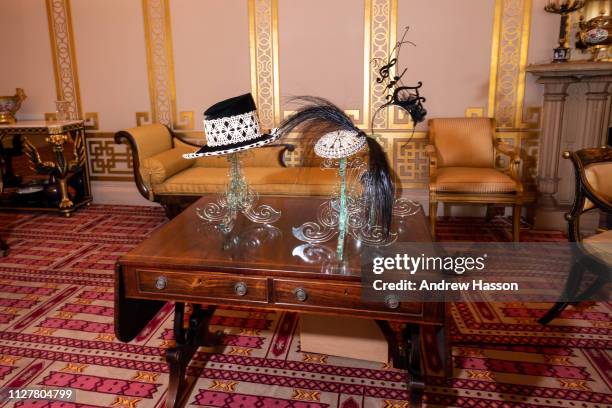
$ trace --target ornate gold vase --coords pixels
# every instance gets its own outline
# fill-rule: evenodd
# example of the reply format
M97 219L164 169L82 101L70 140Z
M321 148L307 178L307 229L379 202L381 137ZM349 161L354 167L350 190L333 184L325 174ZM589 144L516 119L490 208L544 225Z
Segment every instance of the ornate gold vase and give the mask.
M577 48L590 51L592 55L591 60L596 61L610 60L609 53L610 45L612 42L612 18L610 15L610 10L612 1L608 0L603 1L599 0L587 1L584 11L580 17L578 37Z
M16 88L16 94L12 96L0 96L0 124L11 124L17 122L14 116L21 106L21 103L27 98L22 88Z

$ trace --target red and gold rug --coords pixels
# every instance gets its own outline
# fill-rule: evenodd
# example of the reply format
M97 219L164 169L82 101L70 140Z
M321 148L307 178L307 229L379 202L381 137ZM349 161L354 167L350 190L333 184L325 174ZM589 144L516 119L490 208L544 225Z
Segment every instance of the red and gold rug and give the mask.
M0 213L0 233L11 245L11 255L0 260L0 388L69 387L77 391L76 402L30 402L0 401L0 407L74 408L79 407L162 407L166 391L167 370L164 358L165 349L172 341L170 334L172 306L168 305L136 340L128 344L117 342L113 334L113 266L116 258L136 245L165 220L160 209L142 207L92 206L67 219L49 215ZM495 407L606 407L612 405L612 354L610 350L612 327L611 304L587 304L568 310L548 327L541 327L534 321L549 305L496 303L492 304L455 304L451 306L454 371L453 379L430 378L426 394L426 406ZM382 364L301 352L296 332L299 316L293 313L250 312L223 308L214 317L214 325L228 334L221 349L201 349L190 371L196 381L188 401L188 407L273 407L310 408L409 407L404 373ZM453 218L439 222L439 239L491 241L508 240L509 226L506 220L500 218L489 222ZM522 241L551 241L564 239L561 233L540 233L522 230Z

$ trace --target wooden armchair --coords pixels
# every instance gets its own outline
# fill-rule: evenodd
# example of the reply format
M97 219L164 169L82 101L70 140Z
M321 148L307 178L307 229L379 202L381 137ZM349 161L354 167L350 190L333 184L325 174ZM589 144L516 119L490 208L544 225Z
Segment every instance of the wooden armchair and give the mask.
M568 151L563 153L563 158L571 160L574 167L576 187L574 202L570 212L565 215L568 222L568 241L578 243L575 250L578 261L569 273L564 292L560 300L538 321L542 324L546 324L559 315L568 305L587 300L610 283L612 271L612 230L604 231L583 239L580 232L580 216L586 212L598 209L607 214L612 214L612 150L608 147L584 149L572 153ZM586 270L596 274L596 279L579 294L583 276Z
M511 205L513 209L513 241L519 241L520 215L523 199L523 187L519 177L520 157L514 147L498 142L495 138L495 121L489 118L446 118L444 119L430 119L429 124L430 145L426 147L430 162L429 198L430 202L430 225L432 234L435 239L435 230L438 202L453 203L494 204ZM510 157L510 164L506 173L495 168L495 155L496 151Z

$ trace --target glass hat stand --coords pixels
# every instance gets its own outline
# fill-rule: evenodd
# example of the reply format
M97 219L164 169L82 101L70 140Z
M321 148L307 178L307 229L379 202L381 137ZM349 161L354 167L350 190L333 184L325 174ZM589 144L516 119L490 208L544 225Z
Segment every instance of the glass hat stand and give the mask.
M227 233L231 232L235 224L238 214L242 213L246 218L255 223L266 224L270 224L275 222L281 217L281 212L268 205L264 204L257 205L258 198L257 193L250 188L246 180L242 171L242 166L239 153L232 153L227 156L230 167L229 176L230 180L225 190L217 200L218 201L208 203L204 206L196 209L197 215L202 219L209 222L217 223L221 231Z
M373 215L369 212L367 203L362 194L360 179L367 170L367 164L360 156L354 156L350 158L325 159L321 165L322 169L333 169L337 167L340 180L338 188L331 199L321 204L317 212L317 220L307 222L298 227L293 228L293 235L299 240L312 244L318 244L331 240L334 236L338 235L336 251L337 259L342 261L344 257L344 248L346 233L350 235L358 242L371 246L382 246L389 245L397 239L397 232L390 232L389 237L384 236L382 227L374 223ZM420 209L419 205L410 200L403 198L397 198L394 203L392 215L402 217L416 214Z

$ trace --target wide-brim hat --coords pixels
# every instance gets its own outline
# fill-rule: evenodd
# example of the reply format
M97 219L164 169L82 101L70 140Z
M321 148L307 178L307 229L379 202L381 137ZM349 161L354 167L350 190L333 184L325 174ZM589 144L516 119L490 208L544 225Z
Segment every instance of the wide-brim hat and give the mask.
M224 100L213 105L204 112L204 127L207 144L194 153L184 154L184 158L191 159L199 157L223 155L258 147L274 142L279 138L281 134L266 134L261 132L255 103L251 94L247 93L239 96Z

